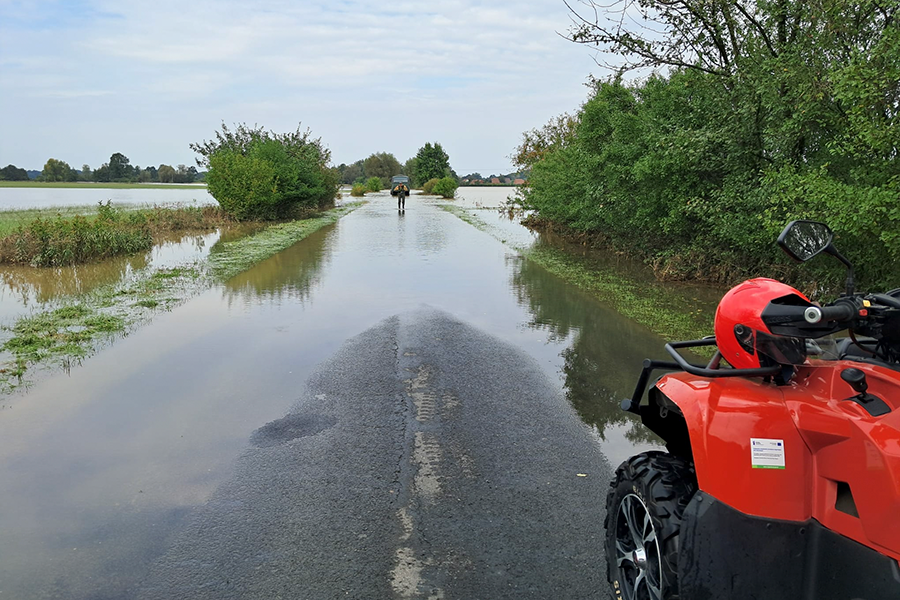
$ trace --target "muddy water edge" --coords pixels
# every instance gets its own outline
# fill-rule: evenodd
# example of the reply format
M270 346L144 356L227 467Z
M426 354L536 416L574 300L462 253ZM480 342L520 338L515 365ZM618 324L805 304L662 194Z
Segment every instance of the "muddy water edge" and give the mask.
M663 339L648 326L625 317L585 288L569 283L520 252L523 243L541 244L541 238L483 209L495 198L468 191L458 205L471 208L489 226L479 229L441 208L443 200L413 195L402 213L388 194L372 195L368 204L249 269L173 308L66 374L51 375L0 411L0 543L0 589L5 597L55 598L132 597L149 564L163 553L191 515L231 473L235 458L246 448L255 430L284 415L315 368L349 339L394 316L429 306L513 345L532 356L580 416L613 466L634 452L655 446L655 439L618 409L621 399L631 393L644 357L663 358ZM691 310L711 311L703 301L694 299ZM516 239L515 248L501 240Z

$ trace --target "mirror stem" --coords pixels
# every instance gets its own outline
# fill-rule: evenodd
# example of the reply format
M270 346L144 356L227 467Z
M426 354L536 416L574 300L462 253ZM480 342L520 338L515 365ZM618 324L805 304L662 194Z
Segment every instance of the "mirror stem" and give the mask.
M830 254L838 259L847 267L848 271L846 282L846 296L852 296L855 291L855 282L853 266L832 244L830 244L825 250L826 253Z

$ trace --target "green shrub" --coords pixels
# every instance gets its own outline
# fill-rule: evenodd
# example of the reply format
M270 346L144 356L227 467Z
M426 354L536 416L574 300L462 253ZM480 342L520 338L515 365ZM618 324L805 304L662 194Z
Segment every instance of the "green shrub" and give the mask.
M209 167L206 178L209 193L217 200L228 215L237 220L272 220L288 218L300 211L323 207L332 203L338 192L339 184L337 171L327 166L331 156L318 139L310 140L308 132L297 132L283 135L241 125L233 132L223 125L221 133L217 132L215 141L190 146L205 158L201 163Z
M432 193L439 195L445 198L454 198L458 185L457 180L451 177L444 177L435 184L432 189Z
M359 183L357 183L352 186L351 192L351 196L356 197L363 197L367 190L366 186Z
M380 177L374 176L369 178L366 182L366 187L367 191L372 192L378 192L383 189L382 185L382 181Z
M793 132L784 130L780 121L761 122L755 96L727 94L713 75L675 70L666 77L654 76L637 84L601 83L570 124L571 132L552 122L542 130L528 133L519 152L522 167L531 167L530 185L519 192L521 206L536 211L537 221L559 224L613 248L642 257L664 278L683 279L699 278L729 284L749 276L772 275L809 289L841 291L845 273L833 261L819 260L799 269L790 264L773 241L791 219L810 218L827 222L835 230L837 247L855 264L860 288L891 289L900 279L900 214L896 201L900 176L887 177L898 170L874 154L866 168L861 167L864 158L844 152L834 140L843 139L841 130L825 131L811 126L805 146L797 144ZM797 161L789 150L804 147L805 158ZM750 105L734 107L740 101Z
M430 196L433 192L435 185L441 180L434 178L425 182L422 187L423 193Z

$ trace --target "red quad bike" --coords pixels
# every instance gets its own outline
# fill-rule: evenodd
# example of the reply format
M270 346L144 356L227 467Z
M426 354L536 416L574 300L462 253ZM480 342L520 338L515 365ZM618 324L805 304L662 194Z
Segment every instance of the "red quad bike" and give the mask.
M806 261L823 251L840 259L848 267L847 292L829 305L817 306L796 289L770 279L751 279L730 290L721 300L715 318L715 337L665 345L674 362L647 360L632 398L623 402L623 409L640 415L642 422L666 442L667 452L648 452L632 457L618 468L607 498L606 541L609 580L617 600L816 599L900 600L900 289L882 294L855 293L852 266L833 246L831 229L815 221L794 221L781 234L777 243L796 260ZM703 346L717 346L715 355L707 365L692 364L678 351ZM651 387L646 404L642 401L652 370L670 370ZM850 335L844 340L831 336L846 329Z

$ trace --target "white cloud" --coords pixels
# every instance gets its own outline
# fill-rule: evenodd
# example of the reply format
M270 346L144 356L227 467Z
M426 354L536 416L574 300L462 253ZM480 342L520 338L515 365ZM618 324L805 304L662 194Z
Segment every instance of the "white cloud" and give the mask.
M367 0L258 1L120 2L100 0L83 2L0 2L0 163L39 169L48 156L63 156L72 164L99 164L119 150L139 164L188 163L193 159L187 143L212 136L221 121L258 123L276 130L292 129L300 121L328 144L337 162L349 162L377 151L390 151L404 161L426 141L441 141L457 170L509 167L508 158L524 131L540 125L555 114L575 109L587 95L582 83L595 66L589 51L560 38L570 21L561 0L526 0L501 6L470 0L384 3Z

